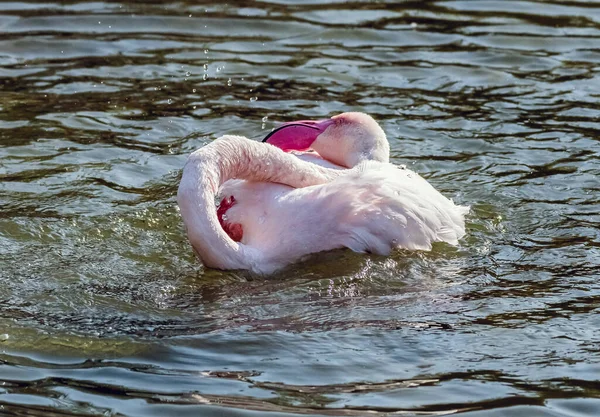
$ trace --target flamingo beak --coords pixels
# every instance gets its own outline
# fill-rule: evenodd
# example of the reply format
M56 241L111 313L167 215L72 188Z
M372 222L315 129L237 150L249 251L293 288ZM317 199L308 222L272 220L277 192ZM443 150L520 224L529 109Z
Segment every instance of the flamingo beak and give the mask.
M325 131L331 125L335 122L331 119L327 119L318 121L298 121L285 123L268 134L262 141L268 143L288 152L293 150L302 151L308 150L319 135Z

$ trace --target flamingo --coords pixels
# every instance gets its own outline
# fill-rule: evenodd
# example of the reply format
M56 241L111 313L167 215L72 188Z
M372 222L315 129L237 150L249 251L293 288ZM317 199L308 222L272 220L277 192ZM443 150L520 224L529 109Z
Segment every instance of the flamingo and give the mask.
M184 168L177 198L189 241L199 258L206 266L219 269L244 269L260 274L270 274L313 253L346 247L354 251L387 255L394 249L431 250L433 242L446 242L455 246L465 233L465 216L470 208L456 205L415 172L389 163L389 145L382 129L371 117L363 113L344 113L326 120L287 123L267 136L264 144L239 136L225 135L191 154ZM221 194L226 196L217 210L215 206L215 198L222 184ZM289 151L304 151L313 149L317 154L292 155Z

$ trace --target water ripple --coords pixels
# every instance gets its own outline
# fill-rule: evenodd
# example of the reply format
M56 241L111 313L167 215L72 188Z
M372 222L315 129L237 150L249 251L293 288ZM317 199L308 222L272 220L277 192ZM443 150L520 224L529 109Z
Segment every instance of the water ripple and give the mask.
M600 7L594 1L278 1L219 3L110 2L0 2L0 369L0 413L31 416L177 415L441 415L466 412L475 417L499 414L595 416L599 408L598 357L600 241L599 72ZM387 259L339 251L318 255L266 279L245 273L206 270L198 265L184 237L174 198L186 155L226 132L259 139L280 122L326 116L349 110L368 112L378 119L389 136L394 163L409 165L455 201L472 206L467 236L457 249L438 244L431 253L400 252Z

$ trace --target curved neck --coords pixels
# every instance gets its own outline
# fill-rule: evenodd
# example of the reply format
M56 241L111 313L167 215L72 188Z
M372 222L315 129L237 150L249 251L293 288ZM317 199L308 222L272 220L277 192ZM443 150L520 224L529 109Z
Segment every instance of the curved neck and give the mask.
M220 186L226 181L234 178L265 182L275 182L298 188L325 183L339 176L341 172L305 162L268 144L260 143L238 136L223 136L206 146L192 153L185 165L177 197L178 202L190 242L206 266L222 269L249 269L261 273L261 265L268 255L248 246L233 241L223 230L219 223L215 206L215 196Z

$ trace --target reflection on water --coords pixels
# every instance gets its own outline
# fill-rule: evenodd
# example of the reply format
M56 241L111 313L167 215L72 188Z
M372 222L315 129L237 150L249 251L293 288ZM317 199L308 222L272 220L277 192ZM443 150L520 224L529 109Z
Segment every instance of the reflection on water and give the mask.
M592 1L534 1L340 2L275 1L202 4L179 2L0 2L0 414L37 416L104 415L321 415L350 416L399 414L438 415L469 410L469 416L597 416L600 409L600 284L600 199L598 136L600 131L600 4ZM343 251L321 254L268 278L202 269L191 255L173 198L187 154L225 132L259 138L282 121L330 116L343 111L366 111L379 120L389 136L395 164L410 164L445 194L472 207L467 236L458 249L438 244L431 253L398 253L390 258L369 257Z

